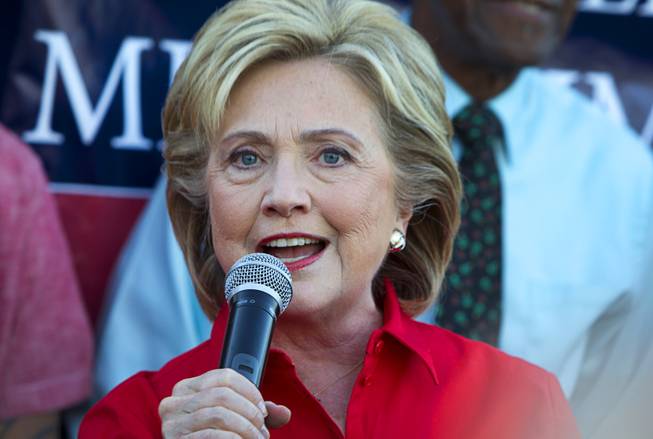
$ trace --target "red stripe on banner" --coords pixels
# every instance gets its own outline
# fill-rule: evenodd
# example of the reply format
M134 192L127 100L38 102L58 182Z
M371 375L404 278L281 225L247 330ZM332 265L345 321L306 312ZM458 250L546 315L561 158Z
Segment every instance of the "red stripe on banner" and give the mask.
M89 318L95 327L101 310L108 280L121 249L147 200L143 198L122 198L105 196L58 193L54 195L57 201L60 215L69 244Z

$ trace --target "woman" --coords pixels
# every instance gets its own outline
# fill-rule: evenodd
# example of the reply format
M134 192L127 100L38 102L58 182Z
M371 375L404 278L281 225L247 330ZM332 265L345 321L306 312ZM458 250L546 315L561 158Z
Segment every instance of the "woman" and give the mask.
M211 340L171 361L159 371L139 373L119 386L89 412L82 425L79 437L337 437L556 438L577 437L573 419L554 377L490 347L410 319L434 301L440 287L459 220L460 181L448 147L450 127L443 105L443 91L437 66L426 43L414 31L399 22L388 7L367 1L291 0L243 0L232 3L209 20L196 37L193 49L177 74L164 109L169 211L204 310L215 319ZM239 257L252 252L267 252L282 259L293 275L294 300L278 321L260 391L235 371L217 368L228 314L223 298L224 274Z

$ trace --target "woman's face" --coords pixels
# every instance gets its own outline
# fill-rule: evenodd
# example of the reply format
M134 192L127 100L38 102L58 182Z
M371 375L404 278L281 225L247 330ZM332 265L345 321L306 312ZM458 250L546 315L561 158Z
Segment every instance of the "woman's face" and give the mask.
M256 68L239 80L230 97L217 143L212 146L208 167L208 189L213 243L218 261L225 272L240 257L251 252L266 252L280 258L292 272L294 296L288 312L303 313L334 307L350 307L361 301L372 304L371 283L386 254L390 236L395 227L405 232L410 212L401 214L395 203L392 166L383 143L377 112L372 102L345 72L321 59L268 64Z

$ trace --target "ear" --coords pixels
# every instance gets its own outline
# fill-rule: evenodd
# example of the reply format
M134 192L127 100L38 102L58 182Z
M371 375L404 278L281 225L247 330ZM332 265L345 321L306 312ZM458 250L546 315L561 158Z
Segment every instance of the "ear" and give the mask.
M400 208L400 209L397 215L396 224L396 228L402 231L406 236L407 228L408 226L413 214L412 206L409 208Z

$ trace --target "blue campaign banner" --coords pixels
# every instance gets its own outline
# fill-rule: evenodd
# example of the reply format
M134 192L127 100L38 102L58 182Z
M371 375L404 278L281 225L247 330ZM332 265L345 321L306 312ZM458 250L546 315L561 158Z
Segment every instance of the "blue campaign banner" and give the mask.
M160 112L172 76L189 49L191 37L207 17L225 2L195 1L191 9L183 2L155 1L83 1L39 0L16 6L14 21L18 24L4 83L0 113L2 121L33 147L42 158L51 180L60 184L91 185L128 188L150 188L158 175L161 163L161 147Z
M8 0L3 3L3 13L0 17L0 120L32 147L41 158L50 179L89 313L94 321L101 307L104 289L117 256L148 196L151 187L159 176L162 162L160 116L166 94L174 73L189 49L192 37L206 19L226 1L202 0L188 2L165 0Z

